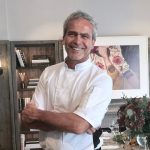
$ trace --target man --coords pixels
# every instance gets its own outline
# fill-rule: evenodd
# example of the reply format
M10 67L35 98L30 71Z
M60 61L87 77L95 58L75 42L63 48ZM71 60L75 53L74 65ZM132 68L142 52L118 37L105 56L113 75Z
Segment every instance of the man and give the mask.
M32 128L40 129L40 143L43 148L47 150L94 150L93 139L92 133L98 128L100 127L103 118L111 99L112 83L111 78L104 72L91 62L89 55L94 45L96 38L96 25L92 17L85 13L80 11L78 11L71 14L66 20L64 24L63 43L65 47L67 53L67 57L64 62L51 66L46 68L42 74L38 85L33 96L33 100L35 104L31 103L23 110L22 115L22 119L24 124L29 127Z

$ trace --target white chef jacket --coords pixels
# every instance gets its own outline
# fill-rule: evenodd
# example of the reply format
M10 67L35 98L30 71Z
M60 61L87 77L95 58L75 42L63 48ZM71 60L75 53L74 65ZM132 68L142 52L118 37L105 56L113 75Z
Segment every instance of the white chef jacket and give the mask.
M94 128L99 128L101 124L103 118L109 104L111 100L112 88L112 82L111 78L107 74L107 73L103 71L99 68L89 59L88 60L75 66L75 69L68 68L66 63L64 62L48 67L44 70L40 78L40 80L33 96L33 99L37 105L39 109L55 112L70 112L74 113L88 121ZM58 131L46 132L40 131L40 142L43 147L47 150L94 150L93 139L92 135L85 133L81 134L77 134L65 132Z

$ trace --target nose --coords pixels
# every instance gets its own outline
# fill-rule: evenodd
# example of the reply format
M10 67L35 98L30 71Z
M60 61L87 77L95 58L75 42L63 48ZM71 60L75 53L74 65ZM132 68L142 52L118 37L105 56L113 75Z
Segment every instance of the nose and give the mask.
M75 36L74 39L74 43L79 44L82 42L82 38L81 38L80 34L79 34Z

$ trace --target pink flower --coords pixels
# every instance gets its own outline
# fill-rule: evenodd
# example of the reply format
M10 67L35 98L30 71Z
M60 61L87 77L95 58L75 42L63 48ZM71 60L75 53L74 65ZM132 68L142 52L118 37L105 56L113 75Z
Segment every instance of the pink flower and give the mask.
M104 67L105 67L102 63L98 62L96 64L99 68L104 69Z
M113 60L113 64L114 63L117 65L119 65L123 63L123 58L119 56L114 56L112 62Z

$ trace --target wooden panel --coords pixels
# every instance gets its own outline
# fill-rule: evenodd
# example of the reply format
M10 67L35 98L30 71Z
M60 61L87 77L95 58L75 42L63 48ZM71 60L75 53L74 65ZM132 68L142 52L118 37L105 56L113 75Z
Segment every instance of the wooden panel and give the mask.
M148 55L149 67L149 90L150 88L150 37L148 40ZM150 89L149 91L149 96L150 94Z
M0 75L0 150L11 150L13 149L12 138L12 127L11 108L10 98L9 83L9 73L8 68L9 70L8 50L8 45L7 41L0 41L0 57L2 64L3 69L3 73L4 74Z

